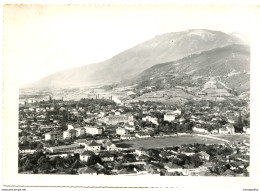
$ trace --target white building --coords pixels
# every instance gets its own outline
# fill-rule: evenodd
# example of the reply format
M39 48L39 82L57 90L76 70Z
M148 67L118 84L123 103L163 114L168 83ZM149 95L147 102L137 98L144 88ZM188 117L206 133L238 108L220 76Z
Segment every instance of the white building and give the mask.
M125 126L125 129L131 131L135 131L135 126Z
M76 135L77 131L74 129L69 129L65 131L63 131L63 138L66 139L72 139L76 137Z
M121 135L128 134L128 131L124 128L120 128L120 127L116 129L116 133L117 135Z
M58 131L50 131L52 132L45 133L45 141L50 140L62 140L63 139L63 135L62 132Z
M208 133L208 131L202 128L197 127L193 127L193 131L195 132L202 133Z
M87 162L89 158L93 155L95 154L91 151L83 151L80 155L80 160L83 161Z
M156 117L146 116L147 117L143 117L142 120L144 121L148 121L154 124L158 125L158 119Z
M181 115L181 110L177 110L173 111L173 114L177 115Z
M164 121L166 121L171 122L175 120L175 114L173 113L166 113L164 116Z
M84 127L85 131L86 134L97 135L98 134L102 134L102 128L96 127L95 126L91 127L87 126L88 127Z
M85 149L89 151L98 152L101 150L101 145L94 141L92 141L90 142L85 145Z
M85 128L75 128L76 132L76 137L83 136L81 135L85 135Z

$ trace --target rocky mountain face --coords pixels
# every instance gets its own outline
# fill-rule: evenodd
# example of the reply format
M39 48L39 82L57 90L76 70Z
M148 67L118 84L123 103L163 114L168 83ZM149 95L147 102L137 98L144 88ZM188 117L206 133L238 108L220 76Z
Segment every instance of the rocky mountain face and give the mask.
M27 85L27 87L59 87L80 86L100 84L118 83L118 82L134 78L139 75L143 76L147 75L150 76L152 71L157 68L159 70L157 75L155 71L153 74L156 79L159 75L160 67L159 63L165 63L163 67L164 68L170 67L171 73L177 72L181 72L186 75L194 76L205 75L231 75L230 72L241 71L249 72L249 59L246 55L248 51L245 53L244 49L247 49L243 46L233 45L236 44L244 44L244 41L237 37L237 35L227 34L219 31L201 30L186 30L186 31L163 34L127 50L117 55L106 61L100 63L90 64L80 67L64 70L46 77L34 83ZM226 79L226 80L232 84L231 77ZM145 71L148 74L141 73ZM236 78L233 74L232 78Z
M250 50L249 46L238 44L230 45L191 55L179 60L155 65L138 75L133 82L134 83L140 86L156 86L160 89L164 89L179 86L196 86L202 88L204 84L210 80L218 81L219 87L232 90L239 94L243 92L249 91L250 87Z

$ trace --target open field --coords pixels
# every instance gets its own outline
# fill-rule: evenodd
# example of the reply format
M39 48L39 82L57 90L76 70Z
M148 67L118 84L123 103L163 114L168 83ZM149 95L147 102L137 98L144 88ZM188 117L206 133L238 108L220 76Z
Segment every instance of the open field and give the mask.
M203 137L199 137L195 135L186 135L188 136L184 136L164 137L155 138L143 139L138 139L126 141L124 141L118 144L119 148L121 146L132 148L134 149L142 147L147 148L159 148L173 146L177 145L190 144L196 143L205 144L217 144L224 143L224 141L217 140L209 138Z
M248 142L250 141L250 136L246 134L235 134L233 135L210 135L213 137L222 138L220 139L225 139L231 142L231 143L235 141L242 142L245 140Z

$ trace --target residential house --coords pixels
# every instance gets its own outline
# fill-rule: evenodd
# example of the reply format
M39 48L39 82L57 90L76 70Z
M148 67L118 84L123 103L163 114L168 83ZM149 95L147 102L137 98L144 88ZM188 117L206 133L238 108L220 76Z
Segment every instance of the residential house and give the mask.
M106 149L109 151L113 151L117 150L117 148L115 144L111 142L107 142L109 143L106 143Z
M95 153L91 151L85 151L87 150L83 151L84 152L80 153L80 160L83 161L87 162L89 158L93 155L95 155Z
M110 162L114 161L114 156L109 152L104 152L100 154L100 159L101 157L102 162Z
M135 126L125 126L125 129L131 131L135 131Z
M210 157L210 155L203 151L199 152L199 155L201 159L203 159L207 161L209 161Z
M148 121L156 125L158 125L158 119L156 117L146 116L147 117L143 117L142 120L144 121Z
M150 138L150 136L151 138L150 133L146 132L139 132L134 135L138 138Z
M164 115L164 121L166 121L171 122L175 120L175 114L173 112L169 112L165 114Z
M92 141L90 142L85 145L85 149L89 151L98 152L101 150L101 145L94 141Z
M116 130L116 134L119 135L129 134L128 133L128 131L124 128L118 127Z

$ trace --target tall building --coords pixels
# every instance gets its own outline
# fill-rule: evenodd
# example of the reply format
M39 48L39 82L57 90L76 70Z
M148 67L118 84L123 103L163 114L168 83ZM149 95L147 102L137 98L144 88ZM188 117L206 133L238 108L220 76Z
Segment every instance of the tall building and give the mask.
M45 141L50 140L62 140L63 139L63 135L61 131L54 131L56 130L52 131L47 133L45 133Z

